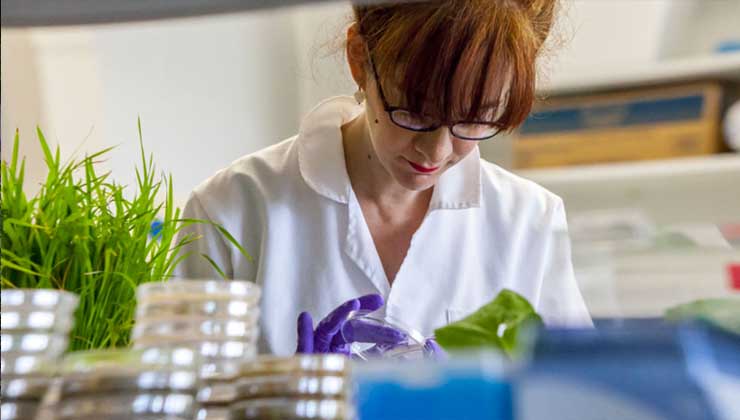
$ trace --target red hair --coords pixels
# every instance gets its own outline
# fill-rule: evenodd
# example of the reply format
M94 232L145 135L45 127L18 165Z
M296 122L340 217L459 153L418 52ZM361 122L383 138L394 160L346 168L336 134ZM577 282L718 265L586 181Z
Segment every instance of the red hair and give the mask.
M429 116L441 122L483 120L492 121L489 106L499 107L495 121L502 129L509 130L521 124L530 112L535 98L536 60L552 27L557 0L438 0L418 2L353 6L355 18L386 91L399 91L401 103L392 103Z

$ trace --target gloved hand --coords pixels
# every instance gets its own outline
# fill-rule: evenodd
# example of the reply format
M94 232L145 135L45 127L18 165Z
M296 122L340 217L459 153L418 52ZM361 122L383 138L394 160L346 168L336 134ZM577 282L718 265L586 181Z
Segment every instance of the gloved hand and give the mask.
M425 341L424 347L427 357L439 361L444 361L448 359L448 355L439 345L434 338L430 338Z
M352 312L360 310L367 311L375 311L384 305L383 297L377 294L370 294L345 302L320 321L314 331L312 316L307 312L302 312L297 319L298 336L296 353L310 354L315 353L338 353L349 355L351 342L369 342L386 345L394 345L406 341L406 334L390 327L361 323L353 323L353 329L345 329L343 335L341 331L349 316Z

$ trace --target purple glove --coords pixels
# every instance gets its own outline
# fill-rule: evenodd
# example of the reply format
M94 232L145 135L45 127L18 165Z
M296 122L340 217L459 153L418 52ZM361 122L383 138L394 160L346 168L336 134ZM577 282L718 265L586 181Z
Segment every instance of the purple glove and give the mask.
M353 322L351 328L345 328L343 335L342 330L351 313L358 310L369 311L374 311L385 305L382 296L375 294L370 294L345 302L320 321L314 331L312 316L307 312L302 312L299 316L297 322L298 336L296 353L310 354L315 353L338 353L349 355L351 342L370 342L391 345L399 343L406 339L406 335L402 332L389 327Z
M428 358L439 361L444 361L448 359L448 355L439 345L434 338L430 338L425 341L424 347Z

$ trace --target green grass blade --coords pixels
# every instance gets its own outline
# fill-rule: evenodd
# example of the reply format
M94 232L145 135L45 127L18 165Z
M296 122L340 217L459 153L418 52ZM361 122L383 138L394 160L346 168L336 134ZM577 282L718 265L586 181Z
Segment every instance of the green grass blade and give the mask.
M226 280L228 278L227 277L223 271L213 259L206 254L201 253L200 255L209 262L209 263L217 272L222 278Z

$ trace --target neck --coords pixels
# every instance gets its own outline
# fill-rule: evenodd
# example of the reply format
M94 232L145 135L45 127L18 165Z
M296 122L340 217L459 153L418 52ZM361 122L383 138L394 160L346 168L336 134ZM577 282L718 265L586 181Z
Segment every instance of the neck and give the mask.
M370 138L366 114L362 115L342 127L343 144L346 166L353 190L360 200L369 201L382 208L395 209L400 207L417 206L423 205L426 209L431 199L433 188L422 191L415 191L405 188L396 181L381 163L376 154Z

